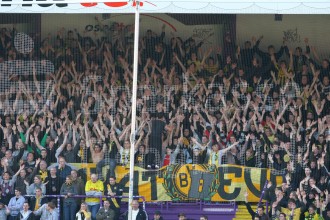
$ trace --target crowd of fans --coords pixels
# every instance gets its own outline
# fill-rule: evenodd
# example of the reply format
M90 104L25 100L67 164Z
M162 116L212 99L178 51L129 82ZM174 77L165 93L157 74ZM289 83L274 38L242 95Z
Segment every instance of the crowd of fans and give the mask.
M235 164L249 167L272 168L274 173L283 176L283 184L279 187L270 182L267 187L266 199L271 203L272 211L265 214L260 206L260 213L252 216L257 219L322 219L330 219L330 208L328 204L330 149L330 108L329 60L318 56L316 49L305 39L304 51L300 46L292 50L285 40L277 53L273 45L268 46L268 51L260 50L260 44L270 43L261 36L238 46L230 32L225 34L222 45L204 45L204 41L196 42L194 38L183 39L166 30L164 25L160 34L148 30L141 38L139 44L139 68L137 98L137 122L135 150L135 164L146 169L157 169L163 166L181 163L218 165L225 164ZM78 219L109 219L99 217L99 200L91 198L85 200L69 197L75 195L99 196L103 195L122 195L122 189L116 182L115 166L129 167L131 120L131 97L134 26L123 26L115 23L97 39L82 35L75 30L59 30L56 36L49 35L43 40L36 34L31 34L35 48L28 53L21 53L14 47L15 30L2 29L0 35L0 65L18 60L37 61L49 60L55 65L55 72L48 74L37 71L35 67L26 72L9 76L11 85L0 93L0 138L1 146L0 211L1 219L24 219L31 214L43 219L56 218L55 203L43 196L61 194L66 197L62 211L65 220ZM83 171L73 169L69 163L97 163L95 172L87 182ZM115 211L111 214L118 220L120 213L120 198L104 201L103 214L108 215L108 209ZM26 200L23 195L36 195Z

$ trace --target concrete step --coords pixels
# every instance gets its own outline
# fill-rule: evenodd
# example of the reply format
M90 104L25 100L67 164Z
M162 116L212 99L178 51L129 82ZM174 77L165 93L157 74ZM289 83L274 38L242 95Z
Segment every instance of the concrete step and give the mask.
M235 216L233 219L234 220L251 220L251 216L247 209L245 205L238 205L237 208ZM257 209L257 205L251 205L252 210L256 210Z

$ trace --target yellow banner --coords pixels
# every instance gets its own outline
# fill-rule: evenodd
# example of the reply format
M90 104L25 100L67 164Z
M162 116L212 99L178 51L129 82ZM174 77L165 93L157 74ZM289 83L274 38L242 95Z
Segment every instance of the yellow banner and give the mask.
M247 167L232 165L222 165L218 167L207 165L196 165L189 164L185 165L172 165L164 167L159 170L146 170L135 166L134 175L134 195L144 196L147 201L168 201L191 200L224 201L244 201L244 193L249 192L249 202L258 202L264 185L267 180L272 181L273 184L277 185L282 183L282 176L272 176L269 169L264 169ZM129 169L121 166L117 166L116 171L117 182L123 186L124 190L124 195L128 193L129 179ZM78 169L86 168L88 178L91 170L95 169L95 164L71 164Z

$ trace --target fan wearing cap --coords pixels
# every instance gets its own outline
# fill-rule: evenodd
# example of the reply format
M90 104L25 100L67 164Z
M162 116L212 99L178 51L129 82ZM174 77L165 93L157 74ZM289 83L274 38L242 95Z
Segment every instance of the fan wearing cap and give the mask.
M203 150L198 146L194 146L193 148L192 163L195 164L203 164L205 156L205 151Z

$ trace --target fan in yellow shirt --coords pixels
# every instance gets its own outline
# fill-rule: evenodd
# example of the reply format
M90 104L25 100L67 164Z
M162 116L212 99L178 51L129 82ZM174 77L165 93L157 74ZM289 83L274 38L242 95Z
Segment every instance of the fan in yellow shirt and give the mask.
M290 219L294 220L298 220L300 219L301 209L302 208L297 208L296 201L293 199L289 199L288 202L288 208L283 208L282 206L281 211L281 212L285 213L289 218L290 216Z
M103 196L104 188L103 182L99 180L97 174L91 174L91 178L90 180L86 182L85 189L86 195L92 197L90 198L86 198L85 202L86 202L91 213L92 219L96 219L96 216L97 212L100 208L100 199L99 197Z

